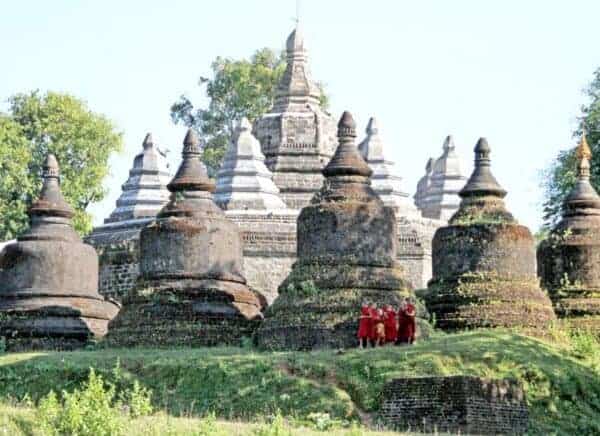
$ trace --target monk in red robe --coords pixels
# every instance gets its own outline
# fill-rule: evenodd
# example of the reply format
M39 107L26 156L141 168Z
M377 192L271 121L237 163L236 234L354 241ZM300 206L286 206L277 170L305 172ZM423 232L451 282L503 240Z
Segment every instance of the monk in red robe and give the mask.
M384 320L386 343L394 343L397 341L398 331L398 326L397 315L392 306L388 304L384 309Z
M369 303L366 302L362 305L359 319L359 323L357 336L359 341L359 348L366 348L371 338L372 330L372 311Z
M382 309L377 309L373 318L373 346L381 346L385 344L385 332L384 317L384 313Z
M413 344L415 339L416 329L416 308L408 298L406 298L403 303L399 311L398 316L399 323L397 344Z

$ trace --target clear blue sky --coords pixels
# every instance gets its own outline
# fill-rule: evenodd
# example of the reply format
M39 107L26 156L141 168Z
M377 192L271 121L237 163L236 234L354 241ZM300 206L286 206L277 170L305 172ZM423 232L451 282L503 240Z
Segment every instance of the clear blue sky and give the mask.
M325 82L336 118L346 108L354 114L362 130L370 115L377 115L391 157L411 194L429 156L439 155L444 137L453 133L459 152L465 160L465 172L470 172L473 148L478 136L486 136L491 144L494 174L508 192L507 203L519 221L536 229L541 221L540 171L560 149L574 145L572 134L583 98L582 90L600 65L600 1L484 1L302 0L301 10L314 78ZM103 202L90 208L97 223L110 213L146 131L151 131L160 144L169 148L172 165L177 165L184 128L170 123L169 106L182 92L202 101L202 93L196 84L199 76L208 74L211 62L216 56L247 57L260 47L282 48L294 22L295 0L141 1L30 1L3 1L0 10L0 100L4 100L13 93L35 89L65 91L85 99L93 110L107 114L125 134L125 152L111 159L111 176L105 183L110 192Z

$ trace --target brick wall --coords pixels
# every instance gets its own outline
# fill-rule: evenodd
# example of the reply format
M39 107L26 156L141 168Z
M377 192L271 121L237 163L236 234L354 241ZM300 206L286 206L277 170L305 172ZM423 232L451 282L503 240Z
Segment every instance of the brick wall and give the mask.
M528 413L522 388L518 382L505 379L492 380L468 376L451 376L447 377L402 378L393 380L385 385L383 389L380 413L381 420L389 427L402 431L446 432L466 434L525 434L528 424Z

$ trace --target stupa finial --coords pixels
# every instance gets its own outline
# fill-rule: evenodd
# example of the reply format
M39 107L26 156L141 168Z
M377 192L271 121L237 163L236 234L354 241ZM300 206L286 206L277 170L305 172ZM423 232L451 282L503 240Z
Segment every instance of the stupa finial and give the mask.
M368 177L372 174L372 170L360 154L355 143L356 133L356 124L350 112L344 111L338 123L338 140L339 144L333 157L323 171L325 177L352 175Z
M143 144L144 149L152 148L154 145L153 139L151 133L147 133L144 139Z
M443 150L446 151L450 150L455 148L454 140L452 135L448 135L445 140L443 146Z
M30 217L38 215L55 216L70 218L74 215L74 211L70 205L65 201L60 188L60 170L58 162L55 156L50 152L46 157L45 161L42 167L42 171L43 185L38 199L33 202L28 212Z
M583 131L580 142L576 149L576 156L578 160L578 178L584 178L589 179L590 175L590 162L592 155L591 150L587 142L585 131Z
M369 135L377 134L379 129L377 120L375 117L371 117L368 122L366 130L366 134Z

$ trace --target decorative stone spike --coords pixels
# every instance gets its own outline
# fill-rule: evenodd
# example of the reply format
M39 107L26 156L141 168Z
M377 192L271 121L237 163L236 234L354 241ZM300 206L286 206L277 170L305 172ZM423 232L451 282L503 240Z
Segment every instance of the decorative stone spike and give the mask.
M421 210L423 216L427 218L438 219L446 221L455 213L459 206L460 202L459 193L464 184L466 179L462 173L460 162L452 136L447 136L444 142L443 149L443 153L435 162L431 174L429 186L425 194L421 199L422 206Z
M39 198L29 207L30 228L17 238L17 242L7 245L0 255L0 336L7 338L8 347L14 350L30 348L70 348L83 345L89 339L102 337L106 334L108 323L119 311L119 305L103 298L97 291L98 279L98 258L93 248L83 243L72 227L73 210L63 197L60 189L59 168L56 158L49 154L43 167L43 184Z
M259 142L251 133L252 127L247 118L243 118L237 128L233 139L225 156L223 164L218 173L215 195L215 202L222 208L228 210L274 210L285 209L286 205L279 196L279 190L272 181L273 176L264 163L265 158L261 151Z
M322 169L332 155L335 148L335 122L331 115L323 110L320 106L321 91L317 83L313 81L309 70L308 59L300 23L289 36L286 44L287 60L287 67L277 89L273 108L256 122L254 134L261 144L262 151L266 158L265 164L273 173L273 181L280 190L282 198L289 208L300 209L309 203L312 197L320 188L323 182Z
M547 239L540 244L537 255L539 272L543 285L549 292L558 316L565 319L572 327L591 331L600 338L600 198L590 182L590 166L591 152L584 133L575 153L578 161L578 171L576 183L564 202L562 219L552 231Z
M297 247L298 259L288 277L279 288L279 296L267 311L265 321L258 331L259 344L264 348L281 349L310 349L326 347L350 347L356 345L357 313L365 299L381 304L398 305L403 297L412 295L400 269L396 263L397 233L396 220L393 209L386 207L370 186L371 170L361 156L354 142L356 136L354 119L345 111L338 125L339 145L332 159L323 171L325 181L321 190L307 207L303 208L298 219Z
M437 229L433 241L433 277L424 296L428 309L435 314L438 327L447 330L452 330L485 327L519 327L530 328L541 334L555 316L549 299L539 287L536 275L535 242L527 227L519 225L505 207L503 199L506 194L492 174L490 168L490 148L486 140L482 137L475 148L475 168L469 180L460 193L462 201L459 209L450 220L448 226Z
M425 171L425 175L419 180L417 184L417 189L414 197L415 206L421 210L425 208L427 194L431 184L431 175L435 161L435 158L429 158L426 164Z
M250 337L262 317L260 297L248 288L242 272L242 244L237 226L226 218L223 212L213 201L214 183L208 178L206 168L200 159L200 144L194 131L190 129L185 137L182 162L175 176L168 186L172 198L158 215L157 220L143 228L140 237L140 278L137 288L124 301L124 310L114 323L114 329L109 338L111 342L120 345L199 345L238 344L243 337Z
M402 178L394 174L394 162L387 160L384 154L384 144L379 133L379 127L376 119L371 117L366 129L366 137L358 146L360 153L373 171L371 178L371 185L373 189L380 197L386 206L390 206L394 209L397 216L418 217L420 213L409 198L408 193L404 192L401 185Z

